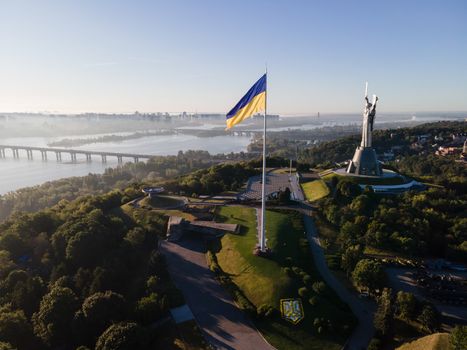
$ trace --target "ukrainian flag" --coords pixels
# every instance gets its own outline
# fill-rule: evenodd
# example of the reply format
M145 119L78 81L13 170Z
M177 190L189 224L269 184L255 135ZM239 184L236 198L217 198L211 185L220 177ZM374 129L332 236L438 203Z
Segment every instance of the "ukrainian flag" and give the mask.
M266 83L267 79L265 73L250 89L242 99L235 106L231 111L227 113L226 117L227 129L241 122L245 119L260 111L264 111L266 107Z

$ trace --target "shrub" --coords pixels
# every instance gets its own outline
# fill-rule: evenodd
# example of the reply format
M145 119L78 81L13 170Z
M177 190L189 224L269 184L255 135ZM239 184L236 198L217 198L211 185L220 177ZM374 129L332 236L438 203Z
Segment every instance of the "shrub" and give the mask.
M311 286L312 284L312 277L310 275L306 274L307 275L303 276L303 280L302 278L304 284L306 285L304 286Z
M326 288L326 286L324 282L321 281L313 283L312 288L315 293L319 295L321 295L325 292Z
M382 344L381 340L377 338L372 338L367 349L368 350L379 350L381 348Z
M357 263L353 272L352 277L357 284L364 287L371 289L369 290L381 289L385 283L386 276L383 265L380 263L372 260L366 259L362 259Z
M296 266L293 266L292 269L293 273L298 276L299 276L302 271L302 269Z
M9 343L0 341L0 350L17 350Z
M450 339L450 345L451 343L452 350L458 350L467 349L467 326L461 326L459 325L453 328Z
M285 264L287 267L291 267L293 263L293 261L292 257L286 257L285 260Z
M263 318L269 318L273 317L275 313L275 309L270 305L266 304L262 304L257 310L257 313L258 317Z
M298 292L299 296L305 298L307 295L308 297L309 292L308 288L304 287L302 287L298 289Z
M431 305L427 304L423 308L418 318L419 321L425 329L431 333L435 332L439 327L440 321L440 315L436 308Z
M147 349L146 345L146 337L142 328L135 323L127 322L123 322L121 323L113 324L105 331L102 334L98 339L96 345L96 350L122 350L129 349L140 350Z
M308 301L310 305L315 306L318 304L319 298L316 296L314 296L310 298L309 299Z

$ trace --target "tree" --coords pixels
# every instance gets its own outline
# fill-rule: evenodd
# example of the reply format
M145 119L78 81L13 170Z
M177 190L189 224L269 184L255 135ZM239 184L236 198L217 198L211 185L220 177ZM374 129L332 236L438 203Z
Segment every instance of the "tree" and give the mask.
M17 350L17 349L13 347L10 343L0 341L0 350Z
M313 280L311 276L307 274L303 276L302 280L305 286L309 287L310 286L313 284Z
M0 235L0 250L5 250L11 253L12 256L17 258L26 253L27 251L27 247L25 242L19 235L15 233L8 232Z
M432 333L436 331L439 327L440 321L440 316L437 310L432 306L428 304L423 307L422 311L419 316L418 319L424 328L428 331Z
M309 295L309 291L307 287L302 287L298 289L298 293L300 297L304 298L308 296Z
M370 197L366 194L362 194L354 198L350 205L350 207L355 213L359 215L363 215L368 214L372 206L372 202Z
M146 286L148 293L156 292L163 286L159 277L153 275L148 278L146 282Z
M355 197L359 195L362 191L359 185L354 183L353 182L346 179L342 179L337 185L336 192L342 196L345 197Z
M86 267L93 266L108 252L108 244L112 241L105 235L105 231L101 229L97 231L86 230L80 231L69 240L66 250L66 258L72 261L75 266Z
M352 277L357 284L364 287L371 289L369 290L381 289L384 285L386 277L383 266L378 262L373 260L367 259L362 259L357 263L353 272Z
M403 319L408 320L412 320L415 315L416 310L417 306L417 301L414 295L411 293L399 291L396 296L396 308L399 316Z
M8 251L4 250L0 250L0 278L4 278L5 275L9 274L16 266L12 259L11 260L11 255Z
M296 171L299 172L309 172L310 170L310 164L306 163L298 162L296 164Z
M382 344L381 340L377 338L372 338L367 349L368 350L379 350L381 348Z
M37 276L32 278L26 271L17 269L10 272L3 282L2 285L4 292L7 292L7 295L11 304L14 309L20 309L24 311L27 317L29 317L38 309L39 303L45 291L43 282L41 278Z
M157 250L153 249L155 250L151 251L148 263L149 272L161 278L163 278L167 276L167 268L164 256Z
M161 297L156 293L151 293L149 296L141 298L136 305L135 311L137 315L139 320L144 324L148 324L157 320L163 316L169 310L169 306L167 298L165 295Z
M361 235L360 226L350 221L346 221L342 226L340 230L339 240L342 242L342 246L346 246L355 242L357 238Z
M76 296L71 289L57 286L55 286L50 292L43 297L40 303L40 307L38 312L32 315L32 319L34 327L34 333L39 337L47 344L51 346L55 346L67 343L71 336L71 323L75 313L79 306Z
M346 275L350 275L359 261L360 261L363 256L363 251L360 245L355 245L357 246L352 246L348 247L342 255L341 258L341 266L343 270L348 274Z
M93 275L91 271L89 269L79 268L76 272L73 278L74 286L75 290L80 291L82 297L85 297L89 295L90 284L92 283Z
M324 282L320 281L316 282L314 282L312 286L313 291L318 295L323 295L326 289L326 284Z
M123 323L118 323L111 326L105 331L102 334L98 339L96 345L96 350L142 350L146 349L146 338L143 329L138 324L130 322L121 322Z
M138 248L143 247L144 244L146 240L146 232L143 228L139 227L135 227L127 232L125 239L127 241L133 246Z
M382 293L378 300L378 307L374 317L374 325L376 330L383 336L388 336L392 330L393 322L393 312L392 293L391 289L385 288Z
M463 350L467 349L467 326L458 325L453 328L450 338L450 342L452 349L453 350Z
M31 348L33 340L32 328L27 319L23 311L17 310L12 310L7 307L2 307L0 310L0 340L8 343L12 346L20 348Z
M85 321L89 326L93 333L97 336L111 324L118 322L124 319L126 313L125 310L125 300L122 295L109 291L104 292L99 292L92 295L85 299L82 305L82 309Z

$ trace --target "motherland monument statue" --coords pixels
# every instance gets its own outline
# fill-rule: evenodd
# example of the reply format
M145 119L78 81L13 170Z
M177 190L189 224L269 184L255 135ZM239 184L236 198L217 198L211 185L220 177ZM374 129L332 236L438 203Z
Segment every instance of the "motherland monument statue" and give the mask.
M370 176L382 176L382 172L381 167L377 159L376 153L372 146L372 134L376 113L376 106L378 99L377 95L373 95L372 102L369 101L368 96L368 83L366 83L365 94L365 107L363 115L362 136L360 145L356 150L354 155L346 171L348 174Z

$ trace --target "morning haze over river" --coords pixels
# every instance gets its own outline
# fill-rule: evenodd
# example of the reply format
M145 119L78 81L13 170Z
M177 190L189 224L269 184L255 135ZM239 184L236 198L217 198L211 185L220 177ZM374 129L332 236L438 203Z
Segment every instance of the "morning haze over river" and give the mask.
M225 118L221 115L187 116L172 115L96 115L62 116L35 114L16 114L0 113L0 145L43 147L153 155L176 155L179 151L196 150L205 150L212 154L238 152L247 152L247 147L255 136L254 132L262 129L262 119L248 121L231 132L225 132ZM102 173L106 168L118 166L117 159L109 156L106 165L102 163L100 157L94 156L91 162L87 162L84 155L77 155L77 161L73 163L69 154L63 153L61 162L57 162L53 153L49 153L47 162L42 160L40 152L34 152L34 159L28 160L26 152L20 150L19 159L14 159L12 151L7 148L5 158L0 158L0 195L24 187L38 185L44 182L72 176L82 176L91 173ZM305 133L304 140L311 143L316 143L316 129L331 131L344 128L352 130L361 124L361 114L333 115L329 114L320 116L282 117L274 116L270 118L268 129L270 133L296 129L310 131L309 135ZM440 120L462 120L466 117L465 113L380 114L375 128L399 127ZM131 161L128 157L123 161Z

